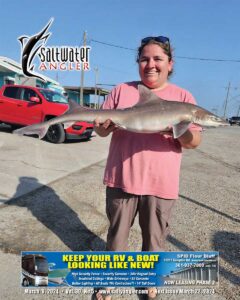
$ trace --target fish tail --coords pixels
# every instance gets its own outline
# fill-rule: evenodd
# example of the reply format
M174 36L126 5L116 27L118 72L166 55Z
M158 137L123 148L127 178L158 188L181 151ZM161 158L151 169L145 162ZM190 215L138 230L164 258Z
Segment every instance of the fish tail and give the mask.
M48 130L49 126L48 122L42 122L44 123L30 125L19 129L14 130L13 133L19 135L38 135L39 139L42 139L46 134Z

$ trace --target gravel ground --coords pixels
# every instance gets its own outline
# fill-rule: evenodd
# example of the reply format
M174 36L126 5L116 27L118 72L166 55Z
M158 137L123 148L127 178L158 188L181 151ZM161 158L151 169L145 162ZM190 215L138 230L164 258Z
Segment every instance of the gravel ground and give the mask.
M225 129L215 129L204 132L203 141L199 149L184 151L180 189L180 197L175 208L171 223L171 232L167 239L166 250L173 251L220 251L220 282L213 295L159 295L157 299L234 299L240 299L239 286L240 246L239 225L240 221L239 210L240 186L240 158L239 154L240 144L240 127L233 127ZM46 186L16 199L11 200L0 208L0 216L2 221L0 225L1 234L0 239L1 253L0 251L1 264L0 283L2 299L90 299L90 295L66 295L60 292L60 295L41 295L25 294L24 289L20 287L20 258L19 254L21 250L62 251L70 250L77 251L100 250L104 249L108 224L105 214L104 196L105 192L102 182L105 160L91 166L73 173ZM136 220L131 232L129 240L129 250L138 252L141 248L141 238L140 229ZM138 299L137 296L116 295L113 299Z

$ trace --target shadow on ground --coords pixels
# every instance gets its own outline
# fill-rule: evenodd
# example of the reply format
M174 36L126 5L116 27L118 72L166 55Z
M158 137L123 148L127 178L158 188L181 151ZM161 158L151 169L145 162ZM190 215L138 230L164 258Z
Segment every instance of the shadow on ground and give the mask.
M96 250L94 244L97 245L97 250L105 250L105 242L87 227L79 218L78 214L61 199L53 189L47 186L42 186L39 195L33 199L30 195L17 198L14 198L6 202L5 205L12 206L26 207L36 219L49 229L53 233L68 247L73 251L92 251ZM32 177L22 177L16 191L15 195L18 195L20 190L25 189L25 183L31 181L37 183L37 179Z

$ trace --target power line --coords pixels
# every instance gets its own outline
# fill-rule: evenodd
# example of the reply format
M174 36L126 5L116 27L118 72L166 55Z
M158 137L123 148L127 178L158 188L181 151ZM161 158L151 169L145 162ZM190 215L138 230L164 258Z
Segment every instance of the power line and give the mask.
M205 58L190 57L180 56L176 56L176 58L185 59L192 60L207 61L222 62L238 62L239 64L240 60L230 59L221 59Z
M240 63L240 59L223 59L205 58L196 57L180 56L174 56L177 58L182 59L193 60L204 61L221 62L235 62ZM90 42L92 41L93 42L109 46L126 50L128 50L136 52L137 50L135 49L121 46L112 44L110 43L100 41L93 39L91 39Z
M125 47L121 46L108 43L99 41L92 39L90 39L90 43L92 41L96 43L103 44L109 46L123 49L127 50L136 51L136 49L130 48Z

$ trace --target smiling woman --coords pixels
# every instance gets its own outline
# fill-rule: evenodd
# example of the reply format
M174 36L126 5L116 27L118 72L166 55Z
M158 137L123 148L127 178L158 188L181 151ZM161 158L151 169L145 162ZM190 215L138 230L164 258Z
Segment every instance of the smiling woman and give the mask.
M139 223L142 233L142 251L163 251L166 237L169 231L169 222L178 194L182 147L189 148L195 148L200 142L200 128L194 125L190 125L186 132L179 138L174 139L172 135L156 133L151 134L130 132L116 128L110 119L100 125L99 120L95 120L95 130L101 136L106 136L113 131L104 178L104 182L107 187L106 192L106 211L110 223L107 238L107 251L126 251L128 247L128 238L130 229L138 212L139 215ZM139 66L139 73L142 84L151 89L154 94L160 98L169 101L183 102L195 104L195 100L189 92L167 81L173 70L172 52L169 39L162 36L157 37L148 37L143 39L139 48L137 61ZM102 109L124 109L135 105L139 99L138 82L129 82L118 85L110 94L103 105ZM150 299L156 296L156 291L152 289L147 292ZM145 101L150 102L149 96ZM174 124L168 124L171 128ZM165 109L162 114L166 114Z
M172 70L173 66L173 62L169 58L167 54L165 54L164 50L156 44L149 44L143 48L139 57L139 72L142 82L148 87L152 89L159 89L163 88L167 85L167 81L169 74Z
M168 229L168 221L170 217L172 208L178 196L179 181L182 147L189 148L195 148L201 142L200 127L191 124L187 131L180 137L175 139L170 135L156 133L152 134L139 134L118 129L109 120L101 125L96 119L95 130L101 137L113 132L104 178L104 182L107 186L107 212L110 223L107 241L107 249L113 251L126 251L129 231L137 212L139 212L140 223L143 238L142 251L161 251L164 246L164 242ZM139 48L137 61L139 65L139 73L142 84L146 86L161 99L172 101L196 104L195 100L189 92L169 82L168 79L173 70L172 52L169 39L162 36L148 37L143 39ZM130 82L116 86L103 104L103 109L123 109L133 106L138 102L139 94L137 87L140 82ZM120 217L124 215L124 221Z
M172 50L170 44L169 38L162 36L156 37L147 37L142 40L141 45L138 49L138 54L137 61L139 65L139 72L142 82L151 89L156 88L163 88L167 83L168 78L171 73L173 69Z

